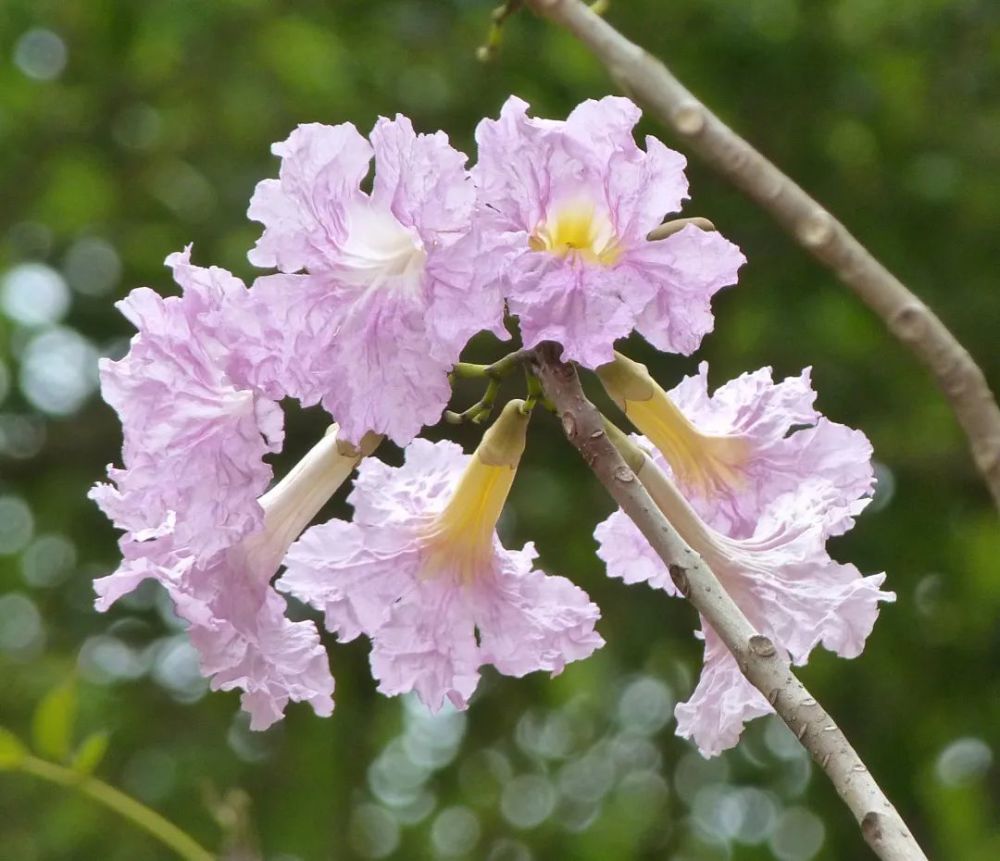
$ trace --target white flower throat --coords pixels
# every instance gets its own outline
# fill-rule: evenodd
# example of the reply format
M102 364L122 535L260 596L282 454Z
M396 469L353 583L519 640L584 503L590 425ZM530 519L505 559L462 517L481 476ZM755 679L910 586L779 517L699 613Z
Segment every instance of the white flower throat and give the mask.
M346 240L339 249L338 271L342 279L351 286L374 290L386 288L398 293L411 294L419 291L428 254L417 231L402 224L388 208L376 206L366 199L349 207L345 216L348 233Z

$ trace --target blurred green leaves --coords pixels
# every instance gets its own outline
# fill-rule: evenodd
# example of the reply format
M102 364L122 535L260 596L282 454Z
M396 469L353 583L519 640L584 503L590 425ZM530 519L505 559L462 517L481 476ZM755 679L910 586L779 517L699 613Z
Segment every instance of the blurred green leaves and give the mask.
M110 733L103 729L88 735L74 748L74 738L78 709L78 685L76 677L72 676L49 690L35 707L31 721L31 735L34 748L41 757L55 763L67 765L69 770L82 778L92 774L103 760L108 748ZM27 746L9 730L0 726L0 769L17 769L31 755Z
M7 729L0 727L0 771L18 768L28 754L28 750L16 736Z
M35 747L40 754L47 758L62 763L69 759L76 716L77 702L76 679L70 679L49 691L39 703L35 710L32 721L32 736Z

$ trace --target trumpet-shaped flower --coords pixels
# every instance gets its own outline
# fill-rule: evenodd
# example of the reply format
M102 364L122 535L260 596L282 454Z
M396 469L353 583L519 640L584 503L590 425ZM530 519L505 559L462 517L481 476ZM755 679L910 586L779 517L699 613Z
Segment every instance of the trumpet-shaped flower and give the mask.
M149 289L134 290L119 306L139 331L122 361L101 363L102 392L122 419L124 468L108 467L112 484L99 484L90 494L124 533L120 543L124 559L117 571L95 582L98 609L104 610L148 578L164 586L200 655L201 668L216 689L240 688L254 728L264 728L280 717L288 700L308 701L319 715L332 711L333 680L314 624L290 621L285 615L285 600L269 585L285 551L357 461L358 453L340 448L334 435L326 437L281 484L264 494L273 473L262 457L281 448L282 416L278 406L225 370L233 357L226 347L246 311L246 287L223 270L194 268L187 252L168 258L184 295L165 300Z
M479 160L473 172L479 193L483 241L502 276L503 289L512 312L518 315L526 347L548 339L562 344L564 358L592 368L612 360L614 341L636 330L658 349L685 354L693 352L713 326L709 299L721 288L736 282L736 272L745 260L738 248L717 234L690 225L663 241L646 241L647 234L688 195L683 157L649 136L644 151L637 146L631 132L641 113L629 99L612 97L581 103L564 122L528 117L526 102L511 96L497 120L482 120L477 129Z
M760 517L770 503L808 479L823 478L838 492L843 511L856 514L866 503L874 482L870 444L862 432L825 419L813 406L816 395L809 381L809 369L775 384L769 367L742 375L708 394L708 365L702 362L697 375L687 377L667 394L655 381L644 366L616 353L615 361L597 370L608 393L665 460L665 465L690 503L707 522L730 537L751 536ZM838 521L827 520L827 534L837 534L851 527L850 516Z
M385 434L401 445L410 441L424 424L437 422L450 395L447 376L469 337L486 328L503 337L503 300L497 289L488 289L478 267L479 245L470 222L476 194L464 166L466 157L451 147L444 133L416 135L409 120L399 115L395 120L379 119L367 141L353 125L301 125L272 150L282 158L279 178L260 182L250 203L249 216L266 226L249 259L258 266L275 267L285 274L260 279L252 289L263 324L272 334L273 353L258 383L311 404L320 401L340 424L344 438L356 442L367 430ZM360 190L374 155L376 168L371 194Z
M854 566L833 561L824 547L829 533L843 530L867 500L845 499L843 488L822 475L802 475L797 485L763 504L751 535L736 537L705 522L664 470L666 463L658 454L650 456L624 437L618 440L653 499L689 545L701 555L757 630L766 636L796 664L804 664L815 647L820 644L846 659L859 655L877 617L879 602L894 600L894 594L880 590L885 574L862 576ZM714 630L703 620L705 660L700 680L689 701L677 706L678 734L692 739L707 757L735 745L747 720L773 711L766 699L747 681ZM608 574L630 583L644 581L673 595L677 592L666 566L626 516L618 510L597 527L598 555L606 562ZM721 515L718 523L733 525Z
M593 629L600 612L583 591L564 578L546 575L532 567L536 554L531 543L520 550L505 550L494 531L523 449L527 417L520 413L521 403L512 400L471 457L451 442L432 443L418 439L407 447L405 465L397 469L370 459L361 465L350 500L356 509L353 523L336 520L309 529L291 549L278 587L324 611L327 628L346 641L363 633L372 639L371 666L382 693L394 695L413 690L430 709L439 709L446 698L462 709L476 688L482 665L491 664L502 673L518 677L538 669L558 674L566 663L586 657L604 642Z

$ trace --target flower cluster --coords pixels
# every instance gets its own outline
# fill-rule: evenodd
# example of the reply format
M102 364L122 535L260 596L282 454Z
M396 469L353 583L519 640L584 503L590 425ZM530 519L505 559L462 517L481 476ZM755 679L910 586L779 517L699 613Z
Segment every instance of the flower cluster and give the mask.
M474 452L417 438L422 428L442 419L455 377L477 377L490 385L476 409L444 416L479 423L488 415L510 361L479 367L459 361L468 340L484 331L506 340L517 330L525 352L546 341L561 345L563 359L594 371L652 448L644 471L664 512L708 560L753 622L799 663L820 643L847 657L859 653L875 619L881 581L828 558L825 539L848 528L871 490L870 446L860 433L825 420L813 408L808 375L774 384L767 370L747 375L708 395L706 366L667 395L640 366L615 353L615 342L636 331L659 350L690 355L713 326L710 301L745 262L738 248L701 221L650 236L687 195L683 158L652 137L639 147L631 134L640 111L622 97L584 102L564 122L536 118L514 97L476 130L477 162L472 168L443 133L417 134L408 118L380 119L366 138L352 125L302 125L273 150L282 159L278 176L257 185L247 214L264 228L248 259L268 271L248 286L225 270L193 266L190 249L167 258L181 294L167 299L142 287L118 304L137 331L126 357L101 364L102 391L124 426L123 461L91 495L122 533L120 568L95 583L102 611L149 578L165 587L215 689L239 689L255 729L278 721L290 701L307 701L320 716L332 712L333 677L315 623L289 619L283 592L321 612L326 628L344 642L362 635L370 639L372 675L387 696L412 691L431 709L467 706L486 664L511 677L541 670L554 674L602 646L597 608L571 580L536 569L536 548L507 549L495 531L524 450L530 416L543 397L528 367L528 398L509 400ZM705 670L691 701L678 707L679 730L709 755L735 743L744 721L769 710L707 625ZM623 514L615 513L595 531L609 575L674 592L664 567ZM325 436L275 485L269 460L283 445L283 398L322 407L334 421ZM353 471L352 520L312 521ZM385 437L403 448L404 464L395 468L371 456Z

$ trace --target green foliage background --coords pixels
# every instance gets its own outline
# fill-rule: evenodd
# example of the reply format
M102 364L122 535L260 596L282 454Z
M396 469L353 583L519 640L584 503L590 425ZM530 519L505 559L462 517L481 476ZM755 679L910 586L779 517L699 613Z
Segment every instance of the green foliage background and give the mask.
M245 255L258 233L244 213L255 182L277 171L268 147L302 121L350 122L366 130L379 114L407 113L424 130L443 128L469 153L475 124L513 92L529 100L538 114L561 117L578 101L613 91L603 69L569 38L524 13L511 21L497 62L476 62L491 4L477 0L87 0L5 0L0 6L0 280L28 261L60 271L73 292L57 341L38 341L53 330L0 316L0 724L27 738L34 704L71 673L80 676L80 734L109 729L110 749L98 773L159 810L213 849L259 839L260 856L277 861L368 858L573 859L854 859L868 856L849 814L776 723L757 721L738 749L706 765L664 720L671 700L687 696L700 663L691 609L648 590L605 580L593 550L592 527L611 508L547 415L536 421L505 528L513 541L536 540L546 568L575 578L603 607L604 651L554 680L487 678L466 717L431 719L374 693L364 643L332 647L338 706L328 721L296 706L273 732L250 735L232 694L204 694L163 602L146 593L103 616L92 610L91 581L117 562L113 531L83 495L121 444L116 420L92 390L96 354L120 351L130 331L111 303L137 284L172 291L162 258L193 240L196 260L252 277ZM834 551L867 571L887 570L899 603L886 607L863 656L850 663L819 653L801 675L846 730L933 858L984 861L1000 858L1000 528L954 420L924 373L860 304L749 203L695 161L689 213L710 216L749 256L739 286L716 299L717 325L698 358L668 360L630 343L667 386L707 357L715 383L767 364L783 376L811 364L822 410L865 431L874 443L881 479L876 501ZM1000 6L990 0L825 0L807 3L790 0L619 0L609 19L656 54L726 119L823 201L952 327L1000 389L997 226L1000 222ZM167 859L165 850L91 803L18 773L0 772L0 858L9 861ZM66 47L66 68L49 80L24 73L24 37L33 28L49 29ZM288 450L301 451L323 422L312 414L291 416ZM44 394L68 380L87 396L58 408ZM486 340L469 349L473 359L500 355ZM647 120L641 132L669 136Z

